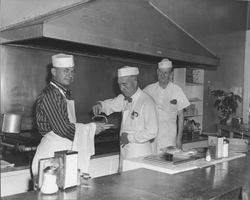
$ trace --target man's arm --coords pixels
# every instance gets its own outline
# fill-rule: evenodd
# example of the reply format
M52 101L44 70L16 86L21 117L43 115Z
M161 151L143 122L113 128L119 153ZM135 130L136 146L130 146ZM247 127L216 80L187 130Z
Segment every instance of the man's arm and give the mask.
M124 96L122 95L118 95L118 96L112 99L108 99L103 101L98 102L101 104L101 111L105 113L107 115L109 115L113 113L114 112L121 112L123 110L126 103L124 99Z
M178 111L178 122L177 127L178 125L177 129L178 131L177 135L176 146L181 149L182 147L182 137L183 131L184 121L184 117L183 110L179 110L181 111Z
M179 86L179 90L177 87L176 90L176 96L178 108L178 120L177 129L178 131L176 141L177 141L176 146L180 148L182 148L182 138L184 122L184 115L183 110L190 105L190 103L187 97L181 88Z

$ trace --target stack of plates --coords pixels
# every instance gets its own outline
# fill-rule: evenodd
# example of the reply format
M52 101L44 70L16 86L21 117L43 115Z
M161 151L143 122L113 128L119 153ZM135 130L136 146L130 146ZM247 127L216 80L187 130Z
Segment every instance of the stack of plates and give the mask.
M247 139L230 138L227 138L229 141L229 151L234 152L244 153L248 151L249 149L249 140Z

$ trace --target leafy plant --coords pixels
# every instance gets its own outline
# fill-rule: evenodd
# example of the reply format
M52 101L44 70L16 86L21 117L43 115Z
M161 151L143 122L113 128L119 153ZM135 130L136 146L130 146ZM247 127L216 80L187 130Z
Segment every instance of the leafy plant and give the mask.
M242 98L238 95L237 95L232 92L227 92L223 90L212 90L211 89L210 94L213 95L216 99L214 103L215 108L219 111L219 115L217 116L221 119L219 120L227 120L231 115L235 114L238 107L238 103L240 103L242 102Z

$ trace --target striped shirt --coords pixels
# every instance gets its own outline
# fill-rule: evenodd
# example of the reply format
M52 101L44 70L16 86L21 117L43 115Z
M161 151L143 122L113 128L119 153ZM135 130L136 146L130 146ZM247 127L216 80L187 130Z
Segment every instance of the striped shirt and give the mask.
M70 122L68 117L67 108L67 104L65 96L60 92L59 89L54 86L54 84L59 87L64 93L66 96L67 90L66 88L65 88L57 82L53 81L53 82L53 84L49 83L48 85L42 92L38 97L36 103L36 121L38 128L39 132L44 136L47 133L51 131L60 136L68 139L73 140L75 132L75 124L71 123Z

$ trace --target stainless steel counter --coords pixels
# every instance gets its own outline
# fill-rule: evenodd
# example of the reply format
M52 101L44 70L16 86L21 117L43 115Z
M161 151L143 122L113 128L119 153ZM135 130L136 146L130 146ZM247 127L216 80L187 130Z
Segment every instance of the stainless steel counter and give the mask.
M76 200L84 199L89 200L100 199L117 200L115 199L125 200L132 199L169 200L200 200L237 199L242 188L242 195L244 200L249 200L250 165L250 157L248 156L243 157L213 166L189 171L174 175L171 175L146 169L139 169L133 170L120 174L111 175L97 178L90 180L87 187L83 187L83 186L60 192L53 195L44 195L37 191L28 192L20 194L2 198L4 200L15 200L19 199L32 200L43 200L47 199L60 200L72 199Z

